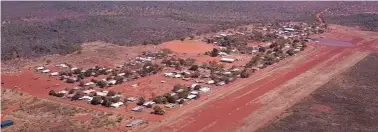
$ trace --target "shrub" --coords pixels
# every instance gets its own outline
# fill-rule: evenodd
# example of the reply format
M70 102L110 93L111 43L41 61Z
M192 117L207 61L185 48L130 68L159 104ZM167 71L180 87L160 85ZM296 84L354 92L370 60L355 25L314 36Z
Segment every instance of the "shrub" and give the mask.
M248 78L249 76L249 72L248 74L247 70L243 70L240 75L241 78Z
M120 97L114 97L109 100L113 103L115 103L120 102Z
M103 100L102 105L106 107L111 107L112 102L111 101L109 97L104 97Z
M50 90L49 93L50 96L56 96L56 92L54 90Z
M164 115L165 113L165 112L161 107L157 106L156 105L153 109L153 111L154 109L153 114L160 115Z
M74 80L70 78L69 77L66 81L66 83L75 83L75 80Z
M196 71L200 68L199 67L198 65L192 65L189 69L189 70Z
M145 103L145 99L142 97L140 97L137 103L137 105L143 105Z
M196 85L194 88L194 90L198 90L202 87L200 85Z
M112 90L110 90L107 95L108 96L115 96L116 94L116 92Z
M99 96L97 96L93 97L93 99L91 100L91 104L94 105L96 105L101 104L102 100L103 99Z

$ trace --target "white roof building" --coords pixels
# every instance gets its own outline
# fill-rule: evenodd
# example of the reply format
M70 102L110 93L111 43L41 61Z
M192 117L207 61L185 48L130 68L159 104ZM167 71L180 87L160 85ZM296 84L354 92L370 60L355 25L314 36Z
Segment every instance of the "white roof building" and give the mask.
M67 94L69 92L65 90L62 90L57 93L60 93Z
M71 71L77 70L79 68L74 67L70 69L72 70Z
M197 91L191 91L190 94L197 95L200 93Z
M93 99L93 97L88 96L84 96L80 98L79 99L79 100L86 99L89 101L92 101Z
M173 76L176 78L181 78L183 76L181 74L177 74Z
M107 92L96 92L96 95L99 96L105 96L109 93Z
M135 97L129 97L128 96L127 101L129 101L133 102L137 100L137 98Z
M35 68L38 70L43 70L45 68L42 66Z
M118 76L124 76L126 74L124 73L119 73Z
M116 80L110 80L106 83L114 85L116 84Z
M193 99L198 96L196 95L191 94L187 96L187 99Z
M192 84L191 86L192 90L195 86L200 85L196 83L194 84Z
M235 59L229 58L221 58L220 62L221 61L223 62L227 62L231 63L235 61Z
M204 88L200 88L200 91L205 93L210 91L210 88L206 87L202 87Z
M119 102L111 104L112 107L117 108L118 108L124 104L123 102Z
M43 69L42 73L49 73L51 71L48 69L44 70Z
M209 84L214 84L216 82L214 80L210 80L206 83Z
M152 101L148 101L144 103L143 106L152 105L156 103Z
M93 82L89 82L84 84L86 86L95 85L95 83Z
M140 112L145 108L142 106L137 106L131 109L131 110L135 112Z
M56 76L60 74L58 72L54 72L49 74L52 76Z

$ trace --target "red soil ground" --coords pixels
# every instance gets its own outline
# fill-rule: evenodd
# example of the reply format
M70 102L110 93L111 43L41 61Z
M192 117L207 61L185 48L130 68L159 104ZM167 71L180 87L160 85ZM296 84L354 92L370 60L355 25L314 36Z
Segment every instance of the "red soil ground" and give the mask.
M11 106L6 110L2 113L1 117L1 121L3 121L7 114L13 111L19 107L19 104L14 104Z
M176 40L174 41L166 42L161 44L160 46L167 48L173 51L174 52L181 53L194 54L198 54L198 53L202 54L208 51L210 51L217 46L198 41L189 41L191 40L185 41L180 41Z

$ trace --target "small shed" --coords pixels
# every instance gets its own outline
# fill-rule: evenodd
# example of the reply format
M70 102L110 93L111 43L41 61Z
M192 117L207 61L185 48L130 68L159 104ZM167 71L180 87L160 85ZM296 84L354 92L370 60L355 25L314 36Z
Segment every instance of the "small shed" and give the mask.
M133 108L130 110L136 112L140 112L145 108L142 106L138 106Z
M137 98L135 97L129 97L128 96L127 101L129 101L133 102L137 100Z
M42 73L49 73L51 71L48 69L44 70L43 69Z
M195 95L191 94L187 96L187 99L193 99L197 97L197 95Z
M236 60L235 59L229 58L221 58L221 60L219 61L224 62L232 63Z
M56 76L60 74L58 72L54 72L49 74L52 76Z
M36 68L37 70L41 70L46 69L42 66Z
M125 104L122 102L116 102L118 103L114 103L110 105L115 108L119 108L121 106Z

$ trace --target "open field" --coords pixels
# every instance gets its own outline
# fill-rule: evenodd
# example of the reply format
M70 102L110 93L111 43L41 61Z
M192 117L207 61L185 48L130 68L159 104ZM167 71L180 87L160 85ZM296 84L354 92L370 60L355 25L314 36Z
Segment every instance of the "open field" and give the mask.
M378 65L378 53L372 53L366 57L351 68L337 76L327 83L316 90L297 104L285 111L285 112L269 125L267 125L258 131L264 132L273 131L286 131L290 132L303 131L330 131L328 132L337 131L375 131L378 129L374 120L377 118L377 100L376 96L377 92L376 87L378 85L376 80L377 74L376 66Z

